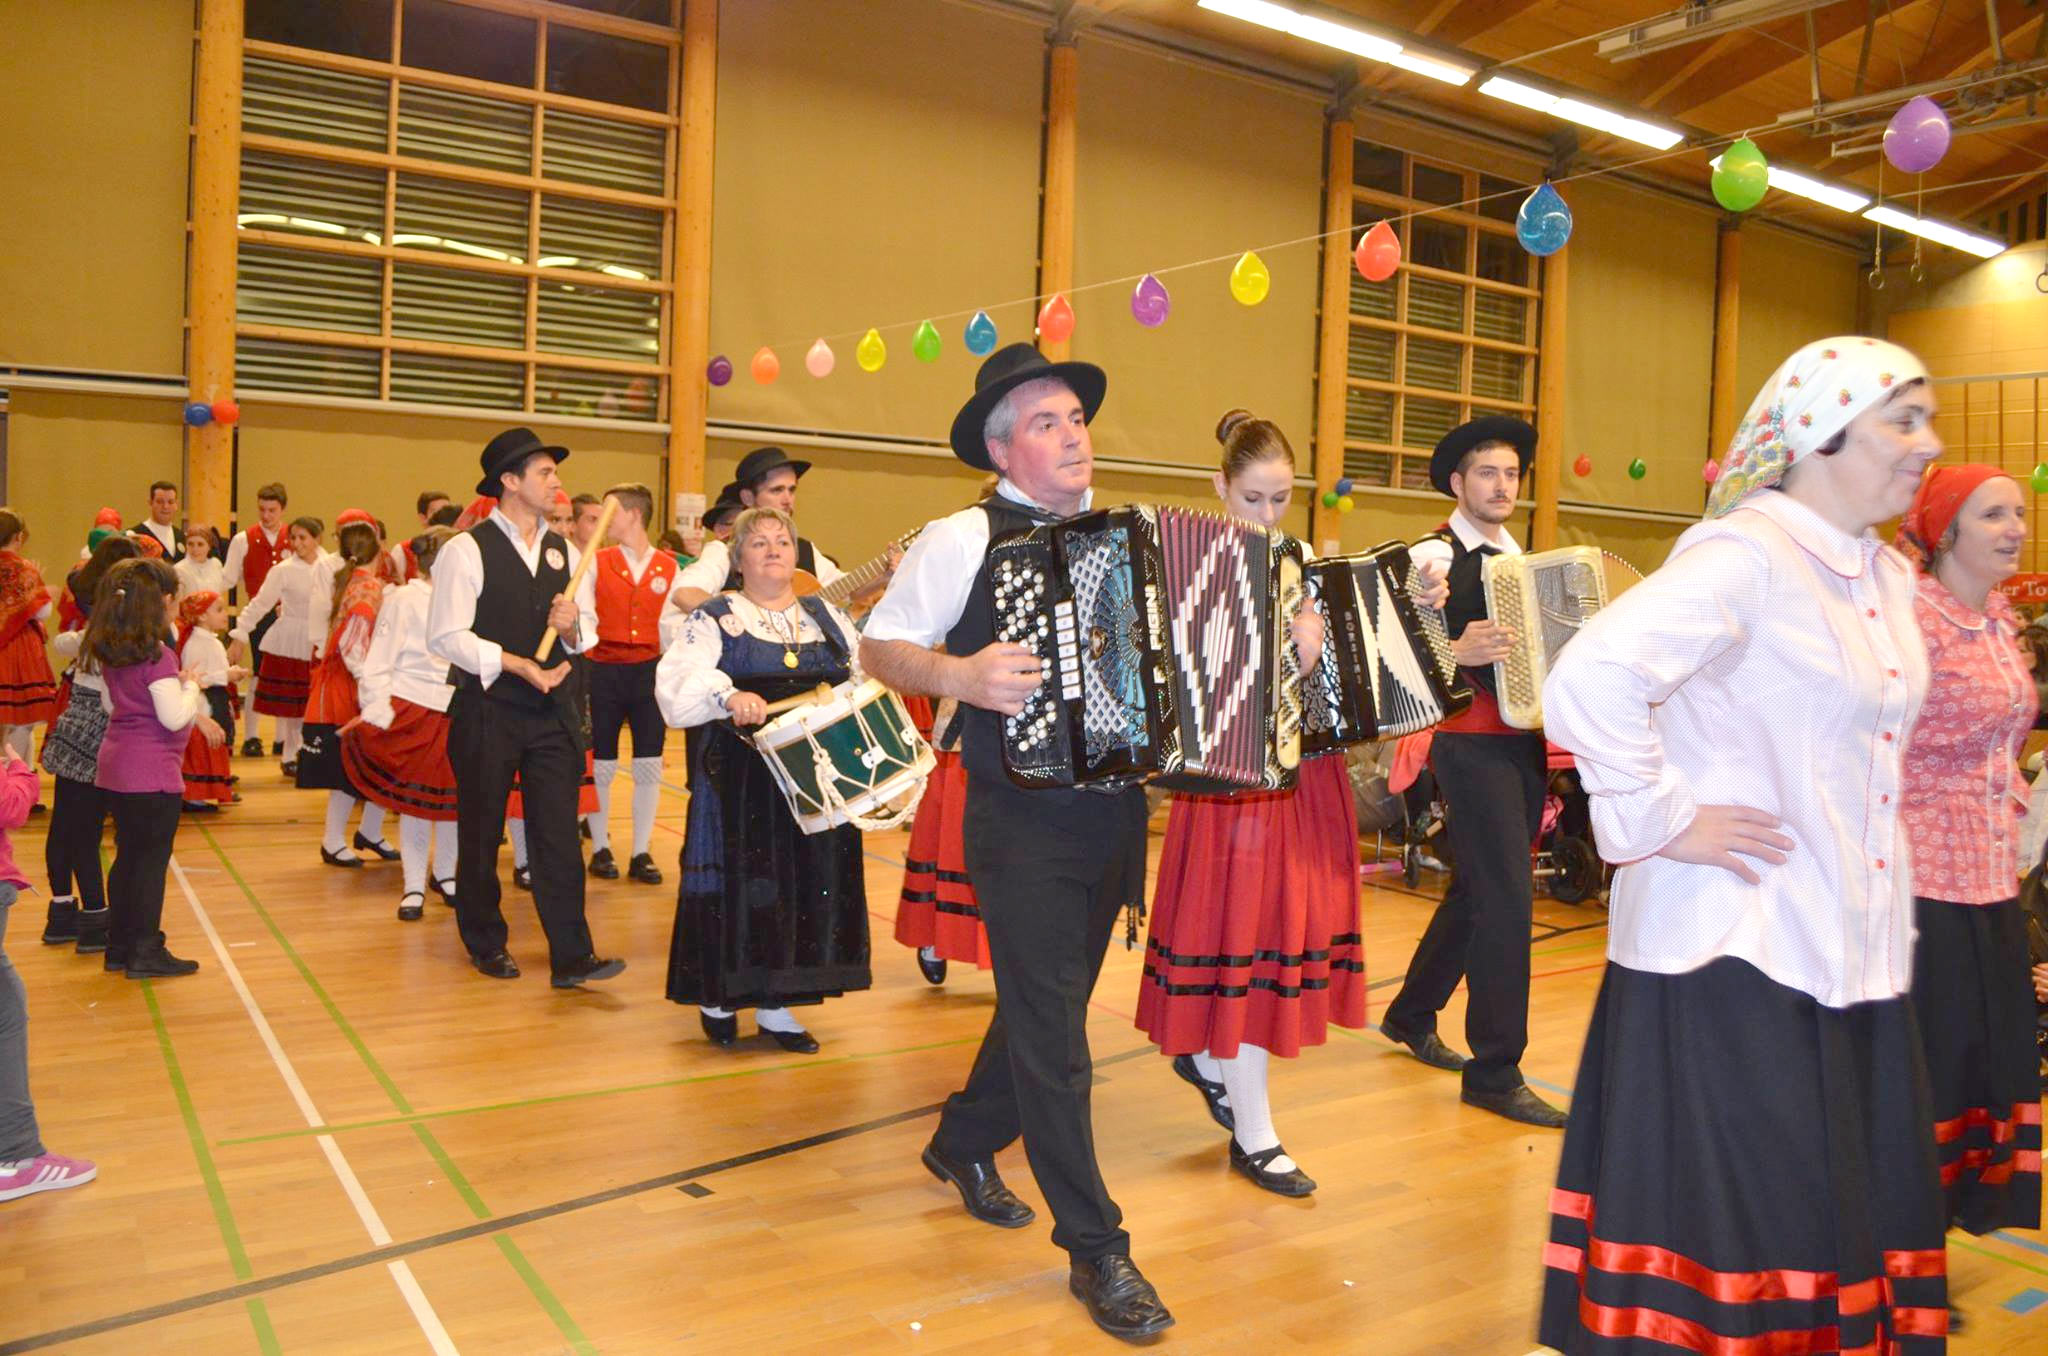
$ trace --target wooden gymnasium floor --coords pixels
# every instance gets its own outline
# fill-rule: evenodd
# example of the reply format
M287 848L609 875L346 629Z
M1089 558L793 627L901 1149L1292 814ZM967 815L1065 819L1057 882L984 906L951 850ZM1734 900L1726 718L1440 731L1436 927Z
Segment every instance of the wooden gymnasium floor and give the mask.
M824 1053L792 1057L753 1037L722 1053L661 993L684 798L665 795L656 841L670 885L592 884L590 914L601 950L631 959L624 979L582 994L555 994L526 899L507 899L522 981L488 981L464 966L451 915L434 903L424 924L396 922L397 864L346 873L316 864L321 797L286 789L270 759L240 761L246 801L219 816L184 820L165 915L174 950L204 962L196 978L133 984L37 939L41 897L23 899L8 941L32 997L33 1086L51 1147L98 1160L97 1183L0 1207L0 1352L783 1352L1114 1352L1072 1299L1022 1153L1004 1155L1007 1179L1042 1212L1032 1229L1006 1233L972 1222L916 1162L940 1101L961 1077L992 1003L990 977L968 970L934 991L889 934L905 835L869 839L875 988L806 1013ZM1323 1185L1312 1201L1273 1198L1226 1172L1224 1136L1131 1024L1139 956L1114 946L1089 1031L1101 1073L1094 1111L1102 1162L1145 1267L1180 1320L1157 1349L1185 1352L1529 1353L1557 1138L1459 1107L1455 1079L1398 1054L1375 1033L1334 1032L1329 1045L1275 1065L1275 1103L1286 1144ZM1569 1087L1602 962L1603 914L1542 901L1538 909L1528 1075L1553 1096ZM1958 1353L2048 1350L2048 1245L2029 1234L1956 1241L1950 1266L1974 1321ZM1425 924L1434 896L1375 875L1363 911L1376 1016ZM16 836L19 859L40 875L41 819Z

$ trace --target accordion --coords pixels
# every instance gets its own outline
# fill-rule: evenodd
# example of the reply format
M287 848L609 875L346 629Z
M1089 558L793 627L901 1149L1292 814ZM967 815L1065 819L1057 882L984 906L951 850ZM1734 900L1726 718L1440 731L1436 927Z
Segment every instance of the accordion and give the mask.
M1413 733L1434 725L1469 706L1474 694L1457 673L1441 612L1412 602L1410 553L1401 542L1388 542L1361 554L1320 558L1304 566L1310 596L1325 622L1325 641L1319 663L1303 679L1303 751L1309 753Z
M1572 546L1531 554L1489 556L1484 563L1482 580L1488 618L1515 631L1515 645L1507 657L1494 663L1495 692L1503 722L1517 729L1541 729L1543 684L1563 647L1612 597L1641 577L1626 561L1589 546Z
M1020 712L1002 722L1002 751L1007 772L1019 785L1116 787L1143 780L1194 792L1290 786L1300 754L1300 679L1286 623L1302 597L1301 547L1290 538L1217 515L1175 508L1124 505L998 538L989 552L996 639L1030 646L1044 665L1044 680Z

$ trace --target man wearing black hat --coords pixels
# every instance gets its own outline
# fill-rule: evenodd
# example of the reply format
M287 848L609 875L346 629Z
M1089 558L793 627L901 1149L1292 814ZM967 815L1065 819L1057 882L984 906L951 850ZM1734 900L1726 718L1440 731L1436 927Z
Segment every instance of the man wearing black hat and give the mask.
M1415 564L1446 569L1449 596L1443 612L1455 657L1476 698L1470 708L1437 726L1430 761L1447 803L1447 827L1454 859L1451 880L1409 965L1403 987L1383 1015L1381 1032L1436 1068L1462 1071L1464 1102L1526 1124L1560 1128L1566 1116L1528 1088L1518 1064L1526 1048L1533 893L1529 846L1540 829L1546 782L1546 751L1542 733L1513 729L1501 719L1494 692L1493 663L1509 654L1513 632L1487 618L1483 584L1486 557L1519 554L1522 548L1505 528L1535 449L1536 430L1520 419L1488 415L1447 433L1432 455L1431 481L1458 504L1443 528L1410 549ZM1462 978L1468 983L1467 1034L1473 1053L1469 1060L1450 1049L1436 1033L1437 1016Z
M774 507L794 517L798 481L812 463L790 459L783 449L771 446L754 449L744 456L735 468L734 481L721 491L720 500L726 499L728 490L745 507ZM739 580L728 549L723 540L706 540L701 556L679 575L676 592L677 606L687 613L718 592L738 588ZM836 563L819 551L809 539L798 536L796 568L809 572L823 585L829 585L844 574Z
M565 651L576 651L596 636L593 585L586 577L572 600L566 592L577 561L575 548L542 520L561 489L555 467L570 454L521 427L500 434L484 448L477 493L498 499L488 518L446 543L436 561L427 630L427 649L450 664L449 757L458 788L457 918L462 939L477 970L495 978L514 979L521 973L507 951L496 860L515 774L522 789L536 909L548 940L553 986L566 989L619 974L625 962L596 957L585 916L584 879L576 813L585 749ZM533 657L548 627L560 638L545 667Z
M1088 427L1107 389L1103 371L1084 362L1051 363L1021 342L990 355L978 372L976 392L954 420L950 442L962 462L1002 475L995 493L980 504L926 526L870 617L860 649L863 670L893 688L957 699L962 715L961 750L969 781L963 822L968 866L979 895L997 982L998 1005L965 1086L949 1099L922 1162L933 1175L955 1186L971 1216L1001 1227L1024 1227L1035 1214L1002 1184L993 1156L1022 1135L1031 1169L1054 1215L1053 1241L1071 1257L1070 1287L1102 1329L1127 1340L1156 1334L1174 1321L1129 1257L1129 1240L1097 1165L1090 1105L1092 1062L1086 1036L1087 1006L1118 910L1143 894L1147 803L1139 786L1108 794L1081 789L1021 789L1009 781L1001 760L1001 716L1018 712L1042 676L1030 649L996 641L993 592L985 561L992 537L1083 512L1091 500L1092 450Z

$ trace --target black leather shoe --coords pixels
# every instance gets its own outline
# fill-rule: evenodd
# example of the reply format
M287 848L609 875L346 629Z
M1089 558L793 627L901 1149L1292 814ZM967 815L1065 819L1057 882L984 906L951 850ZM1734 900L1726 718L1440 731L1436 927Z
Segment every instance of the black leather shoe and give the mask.
M1395 1043L1407 1047L1415 1058L1429 1066L1448 1071L1459 1071L1469 1062L1467 1056L1458 1053L1446 1045L1434 1031L1413 1036L1402 1029L1382 1023L1381 1033Z
M1226 1090L1223 1084L1203 1078L1190 1055L1181 1055L1174 1058L1170 1064L1174 1073L1198 1089L1204 1098L1211 1116L1220 1127L1235 1133L1234 1113L1228 1104Z
M533 889L532 878L530 868L522 867L514 867L513 880L515 887L530 893Z
M453 878L438 879L429 876L429 888L440 897L443 904L450 907L454 907L456 900L456 893L455 882Z
M333 853L322 847L320 850L321 860L328 866L346 869L360 869L363 865L362 859L351 856L345 857L337 853Z
M120 973L126 970L127 962L127 949L103 943L102 950L102 961L103 973Z
M420 921L423 916L424 895L419 893L408 893L403 896L397 910L398 920L410 922Z
M251 737L245 739L240 748L240 757L262 757L264 752L262 742L259 738Z
M659 885L663 883L663 877L651 853L642 853L633 857L629 863L628 872L629 878L640 883L652 885Z
M1021 1228L1035 1220L1035 1211L1013 1194L1003 1182L992 1159L973 1162L956 1160L941 1153L934 1142L927 1145L921 1155L922 1164L937 1178L954 1186L959 1192L966 1211L976 1219L1003 1228Z
M1568 1120L1567 1113L1548 1104L1524 1083L1506 1092L1490 1092L1465 1088L1460 1097L1464 1103L1518 1122L1544 1128L1564 1129Z
M123 971L128 979L180 977L194 973L201 967L197 961L178 958L167 951L163 935L158 933L151 937L137 942L129 954Z
M52 900L47 907L46 925L41 935L42 945L60 945L76 943L80 933L79 912L76 899L68 898Z
M602 959L591 954L580 958L562 969L554 970L551 975L551 986L560 989L576 988L586 983L607 980L621 973L627 967L623 959Z
M614 880L619 879L620 873L610 848L603 848L592 854L587 865L588 874L595 879Z
M813 1036L806 1031L791 1032L779 1031L765 1031L783 1050L794 1053L807 1054L817 1053L821 1047Z
M398 860L401 855L400 851L386 842L369 840L362 832L357 832L353 838L353 847L359 852L367 851L385 861Z
M1232 1168L1263 1189L1288 1197L1303 1197L1313 1193L1318 1185L1297 1167L1284 1171L1273 1171L1268 1166L1275 1158L1285 1156L1285 1149L1279 1146L1248 1154L1233 1137L1229 1147L1229 1163Z
M479 972L489 977L504 979L517 979L521 973L516 963L507 952L501 949L487 955L479 956L471 955L472 963Z
M1111 1335L1130 1342L1151 1336L1171 1327L1175 1321L1149 1283L1127 1255L1114 1254L1086 1261L1074 1260L1070 1272L1069 1291L1083 1302L1096 1325Z
M721 1048L729 1048L735 1043L737 1036L737 1016L715 1017L700 1011L700 1023L707 1039Z
M281 763L281 774L288 779L296 779L298 763L294 760Z
M930 948L922 947L917 950L917 961L921 974L929 984L936 986L943 985L948 975L948 962L945 958L929 954Z

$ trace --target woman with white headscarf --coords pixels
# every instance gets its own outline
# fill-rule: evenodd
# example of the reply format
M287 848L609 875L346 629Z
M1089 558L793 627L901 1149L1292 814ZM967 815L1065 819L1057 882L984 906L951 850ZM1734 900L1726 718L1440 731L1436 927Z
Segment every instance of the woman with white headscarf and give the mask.
M1930 1353L1946 1350L1944 1218L1917 1025L1906 997L1913 974L1913 899L1901 812L1902 755L1929 679L1909 563L1870 530L1906 510L1940 446L1924 366L1898 346L1852 336L1811 343L1788 358L1754 400L1730 448L1701 523L1684 533L1663 567L1601 612L1566 648L1544 687L1547 736L1576 755L1603 855L1621 865L1612 892L1608 964L1580 1068L1552 1206L1540 1340L1570 1353L1773 1351Z

